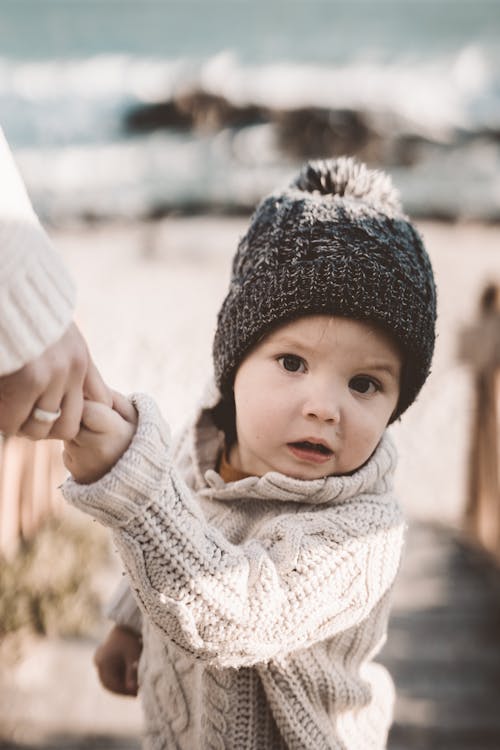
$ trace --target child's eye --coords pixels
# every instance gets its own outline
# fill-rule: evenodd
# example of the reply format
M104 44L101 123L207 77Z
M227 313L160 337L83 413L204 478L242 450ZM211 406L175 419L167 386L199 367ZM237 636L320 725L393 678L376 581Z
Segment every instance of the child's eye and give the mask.
M349 388L363 395L371 395L380 390L380 384L371 377L359 375L352 378L349 382Z
M278 361L285 370L289 372L306 372L306 367L305 363L303 359L295 355L289 354L279 356Z

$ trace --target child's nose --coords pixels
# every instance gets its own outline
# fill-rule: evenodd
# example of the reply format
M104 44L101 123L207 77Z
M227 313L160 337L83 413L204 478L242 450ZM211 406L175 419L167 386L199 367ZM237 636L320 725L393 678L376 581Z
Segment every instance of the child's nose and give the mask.
M323 422L328 422L334 424L339 422L341 412L339 395L334 388L333 389L330 383L325 386L317 385L312 388L308 394L304 404L303 412L305 417L316 419Z

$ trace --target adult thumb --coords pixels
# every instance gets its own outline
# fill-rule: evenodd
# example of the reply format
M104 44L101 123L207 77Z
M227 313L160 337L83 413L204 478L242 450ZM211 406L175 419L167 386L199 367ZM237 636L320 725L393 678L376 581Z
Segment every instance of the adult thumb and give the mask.
M89 400L99 402L105 404L111 408L113 404L113 396L111 391L104 382L98 370L90 356L87 371L83 385L83 389L84 397Z

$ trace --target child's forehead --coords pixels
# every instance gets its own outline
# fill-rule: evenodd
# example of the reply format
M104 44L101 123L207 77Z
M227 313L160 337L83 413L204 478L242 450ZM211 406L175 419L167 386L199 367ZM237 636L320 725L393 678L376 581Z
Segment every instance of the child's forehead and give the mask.
M399 359L400 355L399 349L392 336L380 327L376 322L369 320L361 320L328 314L314 314L300 317L286 322L276 327L265 336L262 343L273 346L278 345L285 348L299 347L308 350L314 351L319 347L329 349L335 349L340 345L347 346L352 350L358 349L365 353L379 351L392 354Z
M385 335L377 324L371 321L366 321L323 313L317 314L305 315L285 322L272 329L266 336L266 340L279 340L316 337L321 338L326 334L348 334L351 338L355 338L357 334L361 336Z

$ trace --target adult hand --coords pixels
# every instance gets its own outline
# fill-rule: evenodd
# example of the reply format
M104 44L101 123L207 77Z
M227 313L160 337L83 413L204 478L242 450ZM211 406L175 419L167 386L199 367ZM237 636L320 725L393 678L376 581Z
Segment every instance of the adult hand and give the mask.
M73 439L79 431L85 397L112 406L113 396L103 381L90 356L85 341L76 325L72 323L61 338L38 357L16 372L0 377L0 431L9 435L19 434L34 439L53 438L67 440ZM56 414L60 408L62 414L56 419L48 422L36 420L34 413L35 408Z

